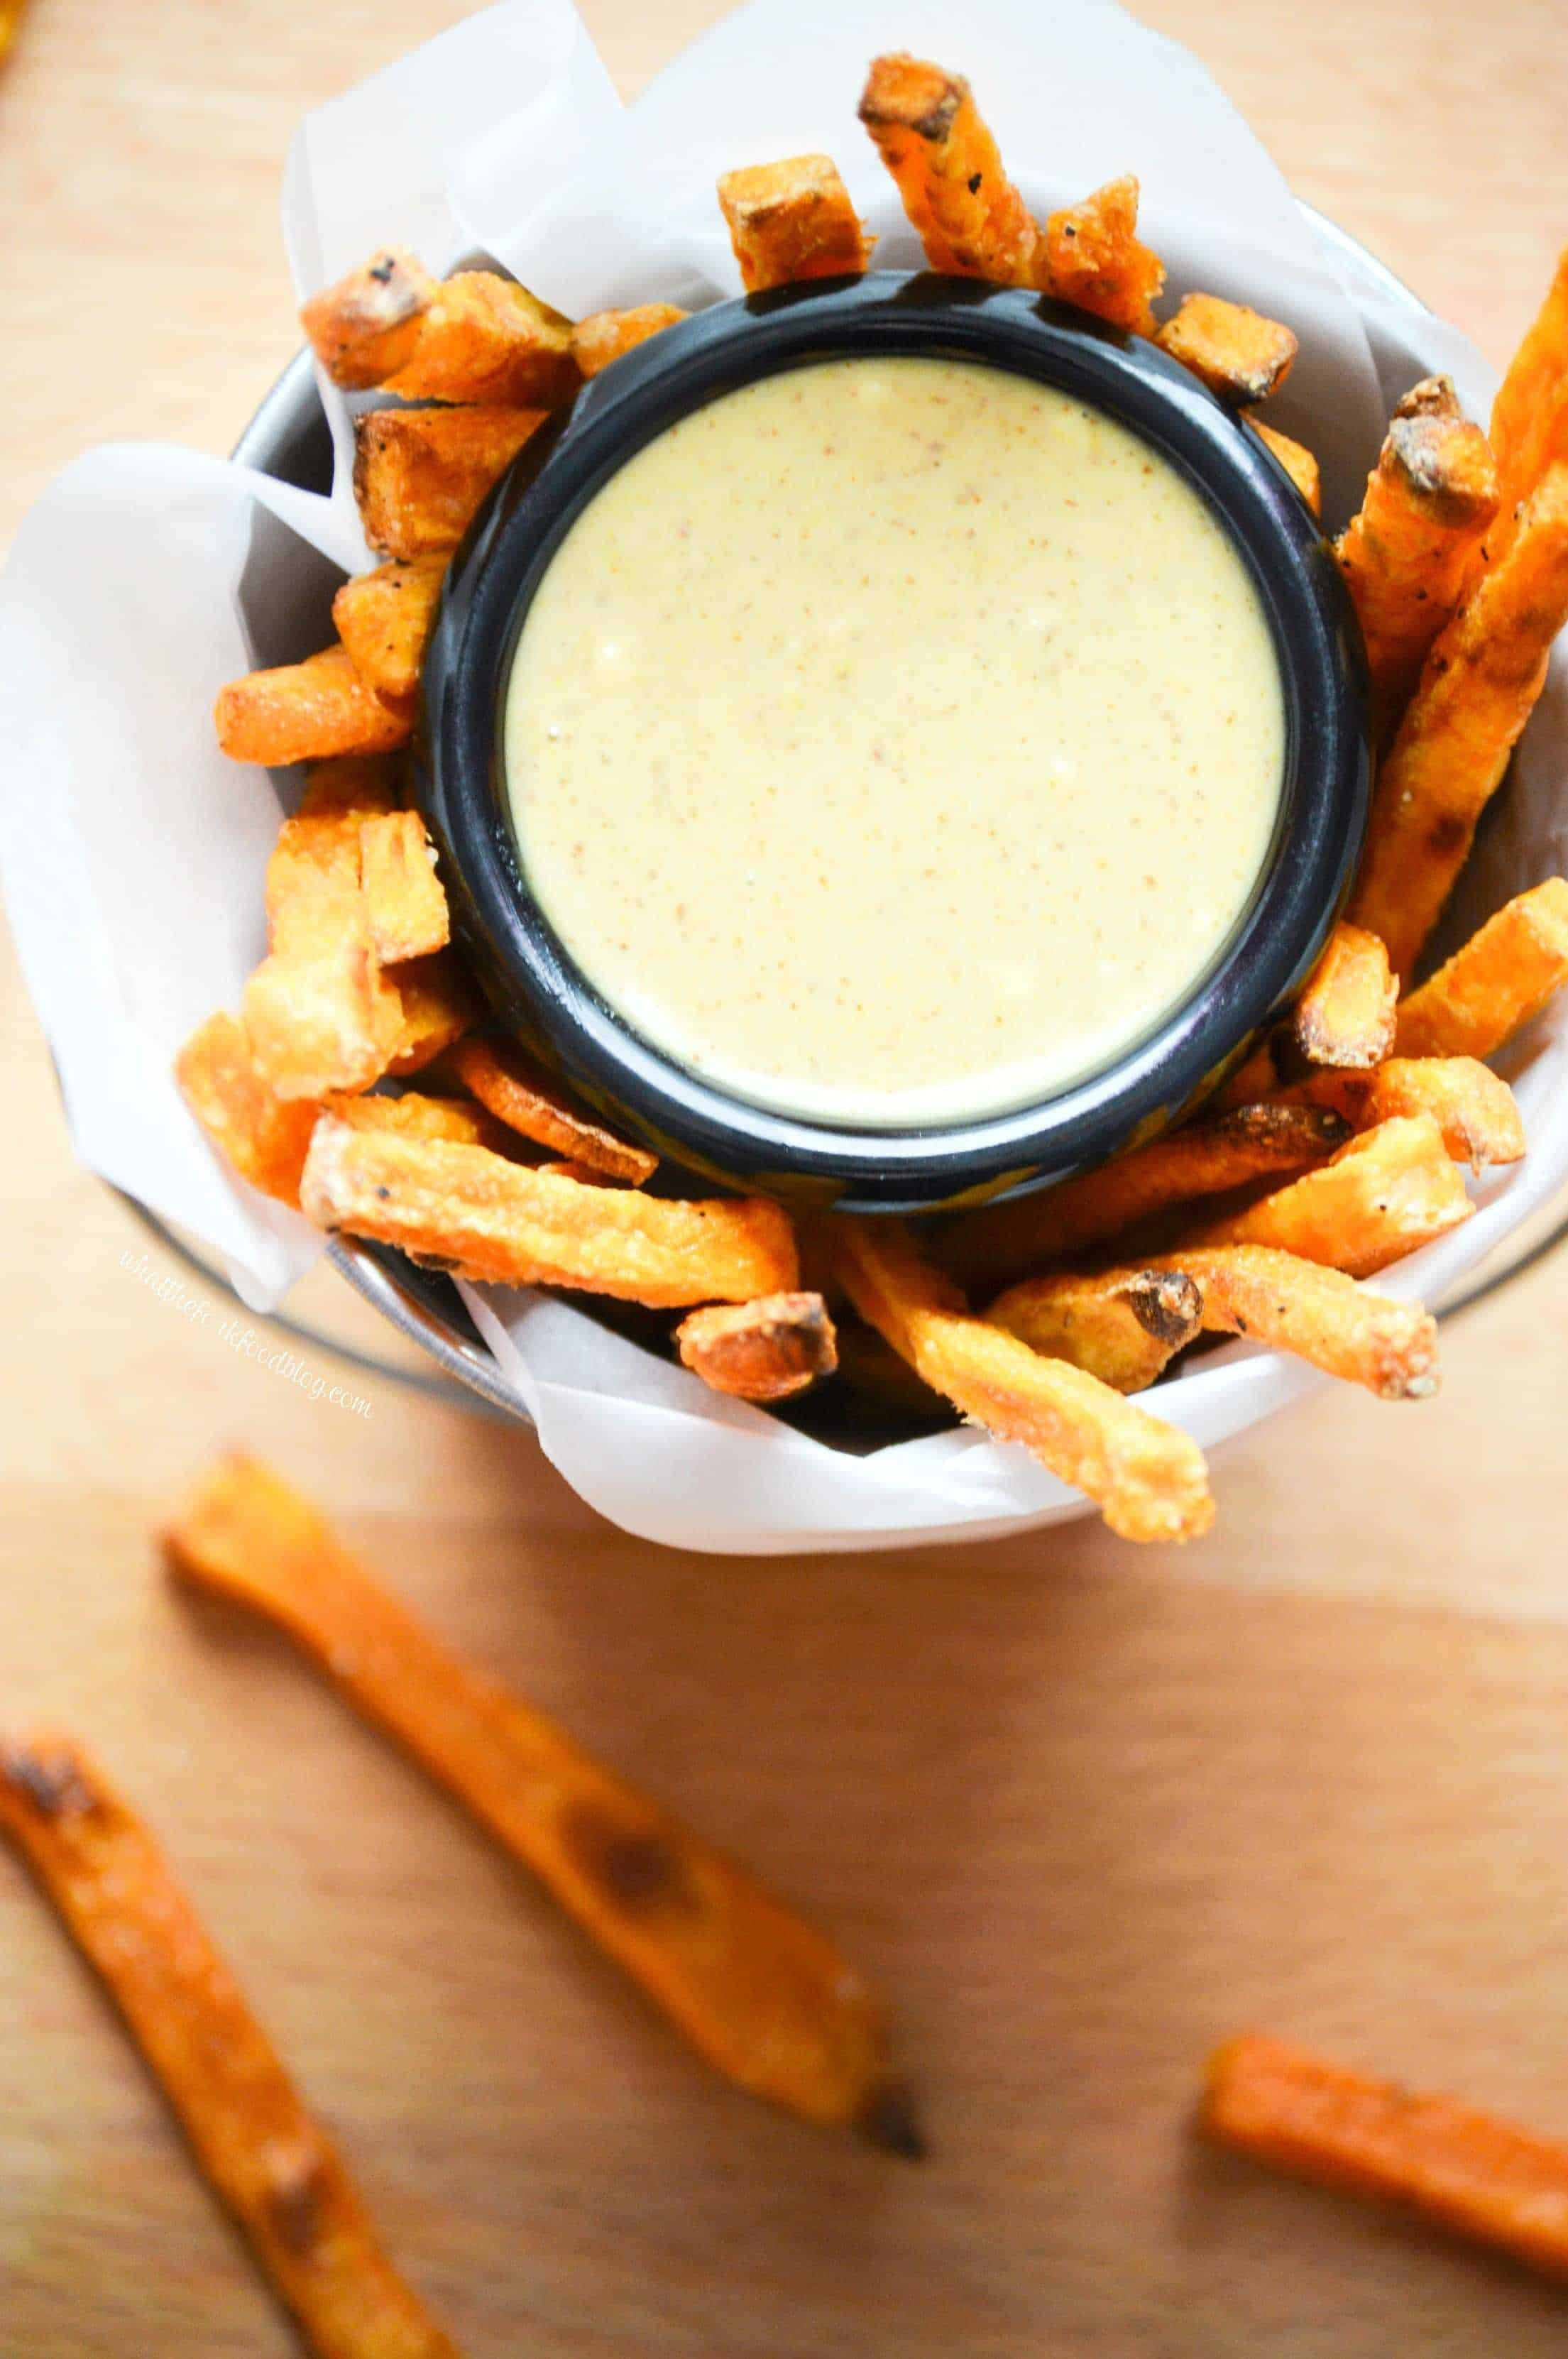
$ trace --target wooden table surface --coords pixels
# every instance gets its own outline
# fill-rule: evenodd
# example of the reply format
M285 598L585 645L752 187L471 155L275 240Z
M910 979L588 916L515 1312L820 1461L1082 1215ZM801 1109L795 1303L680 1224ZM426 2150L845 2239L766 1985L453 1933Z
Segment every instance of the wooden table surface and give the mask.
M1201 2058L1218 2035L1254 2021L1568 2130L1568 1579L1562 1464L1567 1258L1453 1325L1442 1399L1416 1409L1329 1395L1221 1457L1219 1529L1187 1553L1130 1553L1089 1525L990 1549L794 1563L687 1559L624 1538L575 1502L525 1434L371 1378L368 1419L313 1402L161 1303L120 1264L144 1243L126 1213L71 1162L36 1023L10 968L0 1001L5 1148L0 1158L0 1712L78 1726L144 1804L310 2096L342 2136L393 2248L470 2354L1058 2355L1100 2359L1360 2359L1561 2352L1568 2298L1507 2267L1195 2150L1186 2126ZM434 1622L809 1908L892 1993L937 2145L925 2169L904 2168L780 2121L713 2082L475 1833L277 1647L166 1593L147 1538L162 1504L210 1451L238 1439L305 1483ZM98 438L136 433L221 450L296 342L275 219L278 171L298 113L461 14L451 0L36 0L0 92L0 311L6 322L0 539L54 467ZM1568 220L1560 0L1150 0L1144 13L1207 58L1299 187L1501 358L1538 298ZM89 1979L18 1870L0 1856L0 2348L8 2359L267 2359L293 2348ZM584 0L590 26L628 92L717 10L713 0Z

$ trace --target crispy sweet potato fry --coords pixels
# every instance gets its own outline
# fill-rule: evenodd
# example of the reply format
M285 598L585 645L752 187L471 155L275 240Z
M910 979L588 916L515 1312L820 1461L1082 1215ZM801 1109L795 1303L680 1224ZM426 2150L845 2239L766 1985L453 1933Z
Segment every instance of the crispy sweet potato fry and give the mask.
M1384 733L1396 723L1416 686L1427 655L1458 603L1468 568L1498 504L1497 471L1486 435L1463 414L1451 379L1435 375L1421 382L1398 403L1360 509L1336 542L1336 556L1354 601L1366 641L1375 706Z
M681 1362L716 1391L757 1402L790 1398L836 1369L836 1332L821 1294L796 1291L771 1295L745 1304L711 1306L692 1312L677 1326L675 1340Z
M475 1147L360 1133L325 1115L314 1132L301 1183L301 1206L321 1225L397 1245L418 1262L483 1282L578 1288L659 1307L681 1308L794 1289L798 1273L791 1226L779 1207L763 1199L657 1200L624 1187L586 1187L558 1174L525 1168Z
M1080 203L1050 214L1045 224L1036 272L1045 288L1053 296L1130 332L1152 338L1156 329L1151 305L1164 285L1165 270L1160 258L1136 238L1140 184L1130 173L1107 183Z
M445 893L436 875L436 854L418 813L401 810L364 819L360 830L362 886L367 905L372 943L380 961L389 963L430 954L444 947L450 937L450 919Z
M1433 975L1401 1003L1395 1046L1401 1056L1487 1056L1537 1013L1568 980L1568 881L1556 876L1519 896L1498 911Z
M298 1209L299 1178L319 1109L314 1102L279 1099L260 1076L245 1027L232 1016L221 1012L209 1018L183 1046L175 1063L176 1081L188 1105L212 1142L242 1178L259 1190Z
M899 190L908 218L920 235L931 269L1021 285L1036 284L1041 242L1039 228L1004 170L994 137L979 114L966 81L906 53L888 53L873 60L858 112Z
M1255 411L1244 410L1244 419L1288 474L1301 496L1314 516L1322 516L1322 481L1319 462L1310 449L1265 422Z
M1505 776L1510 755L1544 684L1551 647L1568 616L1568 462L1551 470L1528 505L1507 551L1485 571L1432 649L1421 679L1378 776L1365 853L1348 915L1386 940L1393 969L1407 981L1470 848L1476 821Z
M1505 1082L1473 1057L1394 1057L1370 1073L1323 1071L1280 1093L1286 1102L1323 1105L1344 1117L1355 1130L1366 1130L1396 1116L1428 1114L1437 1121L1450 1157L1476 1169L1521 1159L1527 1143L1515 1095Z
M1308 1361L1341 1380L1359 1384L1386 1400L1428 1397L1438 1390L1436 1323L1422 1308L1371 1292L1346 1275L1289 1252L1262 1245L1235 1245L1183 1250L1160 1264L1194 1280L1201 1300L1201 1324L1207 1331L1245 1336Z
M299 316L307 335L332 381L347 390L362 390L382 384L411 353L418 342L424 315L438 291L439 283L408 251L389 247L376 254L365 266L308 300Z
M1155 340L1168 354L1191 371L1222 400L1247 408L1265 400L1285 382L1298 352L1297 339L1288 328L1246 306L1196 292L1185 298L1175 315L1158 329Z
M1196 1538L1212 1524L1214 1508L1201 1453L1185 1435L1154 1419L1088 1374L1061 1359L1044 1357L1005 1331L967 1314L957 1288L922 1258L904 1227L891 1220L842 1217L824 1225L832 1268L857 1310L927 1382L969 1418L999 1438L1021 1442L1058 1476L1097 1501L1111 1529L1138 1542Z
M421 662L448 564L443 555L395 562L345 582L333 600L332 618L342 642L362 680L395 712L408 713L419 690Z
M1465 1221L1474 1209L1431 1115L1394 1118L1351 1140L1329 1163L1257 1202L1247 1210L1199 1228L1172 1250L1175 1266L1187 1267L1186 1249L1192 1245L1259 1245L1274 1246L1357 1277L1369 1277Z
M625 310L602 311L579 321L572 330L572 350L582 376L593 378L616 359L666 328L688 317L687 312L675 305L657 303Z
M1387 951L1378 937L1343 920L1337 924L1290 1016L1294 1044L1310 1064L1362 1070L1377 1065L1393 1045L1398 985L1391 974Z
M579 382L569 321L517 283L491 270L457 272L439 286L419 321L416 342L395 373L381 380L387 390L408 399L546 408L569 397Z
M397 1041L387 1069L394 1077L406 1077L430 1065L464 1034L475 1018L473 1001L450 951L398 963L386 977L398 994L401 1017Z
M386 557L408 560L454 549L489 490L549 414L543 409L485 405L450 408L373 410L355 419L354 492L370 546Z
M456 2359L456 2350L384 2255L358 2192L334 2147L306 2110L268 2039L152 1838L81 1747L61 1736L0 1745L0 1825L23 1854L112 1999L183 2129L203 2173L245 2237L256 2260L318 2359Z
M539 1070L517 1045L473 1035L457 1043L445 1060L454 1075L469 1092L511 1129L596 1173L638 1186L657 1169L657 1158L649 1151L623 1139L576 1108L560 1087Z
M836 167L826 155L812 154L727 172L717 181L718 196L747 292L800 280L865 272L871 245Z
M1222 2046L1210 2061L1201 2124L1209 2137L1294 2174L1347 2192L1400 2203L1445 2228L1500 2249L1553 2277L1568 2274L1568 2146L1440 2095L1419 2095L1262 2034L1245 2034Z
M325 1112L356 1130L382 1132L425 1140L433 1139L486 1147L499 1155L513 1151L517 1142L512 1135L483 1108L466 1100L432 1096L407 1091L400 1095L330 1093L317 1111Z
M412 718L407 708L392 709L361 678L345 648L338 644L296 665L256 671L223 686L215 702L214 720L219 746L230 758L278 766L341 756L388 752L408 742Z
M1157 1381L1170 1359L1199 1332L1201 1297L1192 1278L1166 1269L1136 1267L1094 1275L1066 1273L1025 1282L1003 1294L986 1311L986 1318L1046 1356L1065 1360L1126 1396L1140 1392Z
M1518 504L1530 499L1552 464L1568 459L1568 249L1563 250L1543 306L1516 353L1495 400L1490 421L1490 440L1498 467L1503 536Z
M735 1865L596 1761L519 1699L468 1668L370 1579L307 1501L256 1461L234 1455L214 1467L165 1536L171 1564L182 1577L267 1616L329 1675L350 1702L458 1799L670 2017L702 2055L741 2087L818 2123L853 2125L889 2148L918 2155L921 2145L909 2094L890 2071L885 2006L830 1942Z

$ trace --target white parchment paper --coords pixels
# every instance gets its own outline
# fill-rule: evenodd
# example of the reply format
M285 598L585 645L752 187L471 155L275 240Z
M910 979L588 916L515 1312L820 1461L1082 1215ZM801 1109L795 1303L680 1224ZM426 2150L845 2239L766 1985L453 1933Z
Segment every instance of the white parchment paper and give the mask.
M625 113L569 0L503 0L305 119L286 173L283 233L302 296L388 241L411 245L434 267L485 252L569 311L662 299L694 306L739 290L713 185L733 165L821 147L835 156L888 267L917 265L920 252L854 113L869 57L891 46L933 54L968 72L1016 179L1040 211L1131 168L1143 181L1143 233L1168 260L1173 294L1197 284L1258 303L1298 330L1302 358L1272 415L1321 454L1330 526L1351 511L1393 397L1433 366L1450 370L1474 412L1486 415L1493 383L1472 348L1317 234L1247 127L1194 59L1099 0L751 0L690 49ZM94 1170L214 1246L253 1306L274 1303L321 1247L307 1225L233 1179L187 1115L169 1074L177 1046L213 1006L233 1005L262 950L261 872L291 779L227 763L212 744L214 690L254 660L289 661L325 642L332 589L367 560L347 481L348 404L321 386L340 462L331 497L317 497L211 458L136 444L94 451L64 472L25 522L0 582L0 869L27 979L53 1048L76 1149ZM830 1449L703 1386L560 1299L464 1288L479 1329L551 1459L593 1505L628 1528L675 1545L734 1551L850 1549L1001 1533L1083 1512L1085 1504L1018 1449L962 1430L858 1456ZM1527 1163L1480 1183L1476 1218L1378 1283L1435 1299L1568 1179L1568 1011L1544 1016L1508 1058L1532 1138ZM1448 924L1455 940L1510 894L1566 864L1558 783L1568 742L1568 684L1560 661ZM1317 1382L1312 1372L1236 1344L1158 1392L1156 1407L1206 1447L1243 1431Z

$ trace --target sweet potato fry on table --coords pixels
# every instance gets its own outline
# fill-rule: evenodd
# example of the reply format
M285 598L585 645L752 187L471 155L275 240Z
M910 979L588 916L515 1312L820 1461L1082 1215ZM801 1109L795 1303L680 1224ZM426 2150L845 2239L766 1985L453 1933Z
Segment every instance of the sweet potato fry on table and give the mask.
M1335 550L1360 621L1367 647L1375 709L1382 734L1389 734L1415 690L1427 653L1456 607L1471 562L1497 508L1497 473L1485 433L1463 414L1451 379L1435 375L1420 383L1398 403L1360 509L1339 538Z
M571 322L520 285L490 270L460 271L440 284L421 315L411 351L394 373L380 381L387 390L407 399L546 408L568 398L581 381L573 354Z
M1283 468L1314 517L1322 515L1322 484L1320 465L1312 451L1264 421L1255 411L1247 410L1242 413L1247 425Z
M235 2220L261 2269L318 2359L456 2359L456 2350L382 2252L360 2197L335 2147L306 2110L268 2039L152 1838L80 1745L58 1736L0 1745L0 1826L21 1852L110 1995L183 2129L206 2179Z
M1208 294L1189 294L1172 318L1158 329L1155 339L1164 352L1192 372L1222 400L1247 408L1269 397L1286 380L1299 349L1296 337L1287 327L1247 307Z
M1489 437L1498 470L1501 503L1499 538L1507 538L1517 504L1529 499L1553 463L1568 459L1568 251L1562 254L1545 301L1510 364L1492 408Z
M1192 1279L1201 1299L1201 1325L1208 1332L1243 1336L1300 1357L1344 1381L1361 1385L1384 1399L1426 1398L1438 1390L1436 1326L1423 1308L1374 1293L1345 1274L1272 1246L1233 1245L1206 1248L1187 1248L1161 1264Z
M1291 1012L1290 1027L1295 1047L1311 1064L1363 1070L1376 1066L1387 1056L1393 1043L1398 990L1382 940L1363 929L1342 921L1335 926L1314 971Z
M1026 1282L1001 1296L986 1311L986 1319L1047 1356L1065 1360L1126 1396L1142 1391L1156 1382L1171 1358L1200 1332L1201 1296L1192 1279L1181 1274L1152 1267L1091 1275L1066 1273Z
M1245 2034L1222 2046L1210 2061L1201 2125L1212 2139L1299 2176L1344 2191L1403 2204L1432 2222L1493 2246L1552 2276L1568 2275L1568 2147L1443 2095L1420 2095L1263 2034Z
M424 314L439 291L439 283L409 252L389 247L375 255L365 266L310 299L299 315L308 338L332 381L346 390L363 390L380 385L408 359L417 344Z
M689 315L678 306L657 303L624 310L601 311L577 322L572 331L572 351L583 377L593 378L616 359L666 328L678 323Z
M444 555L394 562L343 583L333 602L332 619L342 643L362 680L391 709L407 713L419 691L421 662L448 563Z
M1476 1169L1516 1162L1525 1154L1526 1139L1519 1107L1509 1086L1476 1059L1463 1057L1392 1058L1370 1073L1323 1071L1281 1093L1290 1103L1311 1103L1332 1109L1357 1130L1367 1130L1392 1117L1426 1114L1437 1121L1449 1157Z
M1171 1250L1172 1265L1185 1269L1190 1246L1240 1244L1270 1245L1360 1277L1371 1276L1466 1220L1474 1209L1432 1116L1395 1118L1353 1139L1328 1163L1239 1212L1198 1228Z
M820 2124L854 2125L882 2145L912 2156L922 2149L909 2095L890 2068L886 2008L833 1946L736 1866L604 1767L518 1698L466 1667L373 1581L306 1500L254 1460L234 1455L214 1467L165 1535L172 1568L188 1581L267 1616L321 1668L364 1716L393 1737L529 1871L719 2071L750 2092Z
M483 405L465 408L369 411L355 419L354 491L367 540L384 557L407 560L453 550L489 490L548 414L545 410Z
M361 677L346 649L338 644L296 665L253 672L222 688L213 711L219 747L233 759L278 766L344 756L371 755L393 750L408 741L412 716L406 708L392 709Z
M967 1417L998 1438L1021 1442L1060 1478L1096 1500L1109 1527L1122 1537L1138 1541L1181 1540L1201 1535L1213 1522L1214 1506L1201 1453L1186 1435L1151 1417L1105 1385L1063 1360L1044 1357L1005 1331L967 1314L957 1288L922 1258L904 1227L886 1218L840 1218L824 1224L825 1249L835 1275L858 1313L931 1386Z
M626 1141L577 1109L561 1088L538 1069L517 1045L475 1035L463 1038L450 1052L445 1062L457 1080L499 1120L524 1136L596 1173L637 1186L647 1180L657 1168L657 1158L647 1149Z
M1152 338L1156 325L1151 305L1164 285L1165 268L1159 256L1136 238L1140 184L1130 173L1107 183L1082 202L1048 215L1037 264L1039 280L1050 294L1128 332Z
M826 155L811 154L771 164L743 168L723 175L717 184L719 200L747 292L800 280L865 272L872 246L835 165Z
M1441 968L1401 1003L1395 1046L1401 1057L1486 1057L1536 1014L1568 980L1568 880L1555 877L1515 897L1496 914Z
M1504 777L1512 750L1543 688L1552 645L1568 615L1568 462L1552 469L1527 506L1506 552L1483 571L1431 651L1419 686L1377 777L1367 845L1347 915L1385 940L1395 972L1407 981L1469 851L1476 821Z
M187 1104L215 1147L242 1178L263 1191L298 1210L299 1178L319 1109L314 1101L280 1099L259 1074L245 1028L234 1016L221 1012L209 1018L185 1044L175 1061L176 1080Z
M398 993L400 1021L397 1040L387 1071L395 1077L405 1077L429 1067L464 1034L474 1020L474 1004L450 951L400 962L386 973L386 979Z
M713 1305L690 1313L676 1330L675 1340L681 1360L715 1391L757 1402L793 1397L837 1368L836 1332L820 1293L798 1291L770 1295L742 1305Z
M1040 261L1040 234L1021 196L1005 173L994 137L980 116L966 80L906 53L889 53L875 59L860 102L859 115L897 185L909 220L919 234L932 270L1033 286Z
M450 937L450 918L445 894L436 874L436 854L418 813L401 810L364 819L360 830L362 886L367 907L372 942L377 957L387 964L433 953L445 946Z

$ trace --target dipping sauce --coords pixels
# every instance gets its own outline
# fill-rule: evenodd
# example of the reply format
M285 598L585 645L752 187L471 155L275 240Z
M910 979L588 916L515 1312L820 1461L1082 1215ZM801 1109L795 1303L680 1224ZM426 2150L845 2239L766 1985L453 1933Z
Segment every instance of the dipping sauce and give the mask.
M1266 863L1281 793L1286 728L1269 625L1240 555L1199 494L1143 440L1106 415L1036 381L966 361L840 358L765 377L684 418L628 462L584 509L550 563L525 621L506 696L505 766L524 871L539 906L587 980L646 1039L735 1096L814 1120L883 1127L955 1124L1037 1101L1112 1062L1191 994L1227 940Z

